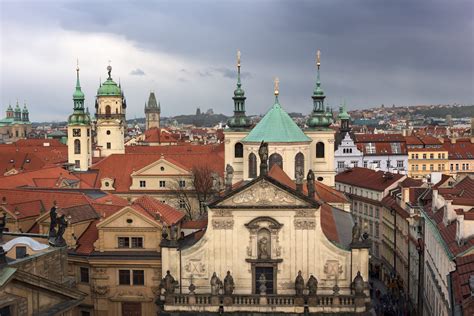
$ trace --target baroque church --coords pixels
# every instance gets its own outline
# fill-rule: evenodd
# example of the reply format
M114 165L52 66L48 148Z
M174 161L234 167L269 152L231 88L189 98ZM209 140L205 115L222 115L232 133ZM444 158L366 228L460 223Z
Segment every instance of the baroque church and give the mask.
M18 140L23 138L27 138L32 129L32 125L29 119L29 112L25 103L23 109L21 109L17 100L15 109L14 110L10 104L6 111L6 117L0 120L0 143L10 142L14 142Z
M243 180L249 180L257 177L257 167L260 162L257 152L262 141L269 144L269 169L275 164L279 165L292 179L296 179L299 172L303 176L311 168L316 174L316 180L330 186L334 186L335 169L334 164L334 131L328 127L334 122L332 112L324 104L325 95L321 86L320 75L320 54L318 50L317 59L317 76L312 96L313 108L304 129L300 128L285 111L279 100L279 94L278 79L275 79L274 102L271 108L256 126L251 129L251 123L245 112L245 93L242 87L240 75L240 53L238 53L237 72L238 70L237 87L234 93L234 115L228 121L228 127L225 131L225 162L234 169L233 183Z

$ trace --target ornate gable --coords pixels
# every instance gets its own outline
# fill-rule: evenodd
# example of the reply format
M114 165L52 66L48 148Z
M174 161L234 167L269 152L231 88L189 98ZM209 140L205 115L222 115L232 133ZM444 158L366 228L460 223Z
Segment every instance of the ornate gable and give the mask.
M161 157L160 159L131 174L133 176L148 175L188 175L190 172L185 167Z
M111 228L115 229L119 228L125 230L129 229L134 230L138 230L141 228L156 228L161 226L158 222L153 220L147 216L128 206L126 206L121 210L109 217L104 220L97 225L97 229L104 229Z
M268 178L261 178L250 183L250 185L242 190L236 190L234 194L231 194L225 197L214 205L216 207L249 207L253 208L258 207L289 207L314 207L313 203L305 197L282 185L277 185L278 182L272 181Z

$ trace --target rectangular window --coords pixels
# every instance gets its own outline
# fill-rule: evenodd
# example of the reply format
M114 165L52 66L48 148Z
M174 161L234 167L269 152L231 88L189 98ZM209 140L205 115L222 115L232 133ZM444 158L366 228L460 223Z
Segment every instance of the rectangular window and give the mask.
M130 270L119 270L119 285L130 285Z
M128 237L118 237L118 248L129 248L130 246L130 238Z
M401 148L400 143L391 143L391 149L393 154L397 154L401 153Z
M375 210L375 214L376 218L379 218L379 208L376 208Z
M387 169L391 167L390 164L391 166L390 160L388 160L387 159L386 164Z
M144 270L133 270L133 285L144 285Z
M25 246L16 246L16 259L20 259L26 257L27 255L27 250Z
M159 182L159 187L162 188L166 187L166 182L167 181L161 180Z
M345 166L344 161L338 161L337 164L337 168L340 169L344 169Z
M426 159L427 155L425 154L423 154L423 159Z
M80 160L75 160L75 168L80 168Z
M186 204L184 200L182 199L180 199L179 202L179 207L180 209L184 209L186 206Z
M376 148L374 143L368 143L365 145L366 151L366 153L369 154L375 154L376 152Z
M404 161L402 160L397 160L397 168L403 168L404 166Z
M134 248L143 248L143 238L141 237L132 237L131 240L131 247Z
M450 164L450 170L453 171L454 169L454 164Z
M425 171L426 171L426 166L424 163L422 166L422 170Z
M364 208L364 214L367 215L368 213L368 207L365 203Z
M413 154L411 154L411 159L414 159L415 157L415 155Z
M379 223L376 223L375 226L375 237L378 238L379 236Z
M442 157L443 160L445 158L445 154L443 152Z
M111 149L111 144L112 143L108 142L107 141L106 146L107 149Z
M434 171L434 165L432 164L430 164L430 171Z
M80 282L83 283L89 283L89 268L85 267L80 267Z
M352 168L353 167L358 167L358 161L351 161Z
M434 154L432 152L430 155L430 159L434 159Z
M179 187L181 188L185 188L186 186L185 180L179 180Z
M373 217L374 213L373 207L371 205L369 209L370 211L370 216Z
M374 161L373 163L376 165L376 168L380 168L381 163L380 165L381 162L379 161Z
M141 187L146 187L146 181L144 180L140 180L139 185Z
M368 164L368 162L364 160L363 163L363 167L366 168L367 168Z
M417 160L419 157L419 155L417 154L415 156Z
M455 167L456 167L456 171L460 170L459 169L459 164L456 164Z

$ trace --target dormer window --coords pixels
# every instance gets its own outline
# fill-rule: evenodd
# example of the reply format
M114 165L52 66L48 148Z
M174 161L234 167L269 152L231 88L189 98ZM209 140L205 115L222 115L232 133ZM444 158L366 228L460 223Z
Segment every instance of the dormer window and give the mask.
M118 237L118 248L143 248L143 237Z

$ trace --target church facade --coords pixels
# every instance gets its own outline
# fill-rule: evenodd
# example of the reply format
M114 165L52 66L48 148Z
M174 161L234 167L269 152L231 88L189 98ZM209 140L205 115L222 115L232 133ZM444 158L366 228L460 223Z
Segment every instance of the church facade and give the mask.
M269 144L269 168L275 164L279 165L292 179L296 179L298 173L305 175L310 168L315 171L317 180L329 186L334 186L335 169L334 164L334 131L328 127L333 123L333 114L324 104L325 95L321 87L320 74L320 56L318 51L317 60L317 78L312 97L313 103L313 109L303 129L298 126L285 111L279 102L279 93L278 80L276 80L274 92L275 96L274 104L257 125L251 129L252 124L245 113L245 95L240 78L240 52L238 56L238 75L237 88L234 92L234 115L229 119L225 133L225 163L234 169L234 182L253 179L257 177L257 167L260 162L257 153L261 141Z
M14 142L20 139L25 139L32 130L32 125L29 119L29 112L26 105L21 109L17 101L15 109L14 110L10 104L8 107L6 113L6 117L0 120L0 143L7 143Z
M361 241L356 228L350 237L352 221L348 221L345 229L337 228L330 223L334 218L334 211L327 203L318 201L315 196L319 195L314 189L314 178L310 170L307 182L307 194L300 185L294 189L267 174L264 158L260 175L251 181L229 188L226 193L208 206L208 227L202 235L193 234L177 240L166 239L162 241L162 263L163 279L161 287L165 290L162 300L162 310L165 316L172 313L200 312L210 314L220 312L291 313L304 313L306 304L308 313L364 313L369 300L367 283L369 254L367 242Z

